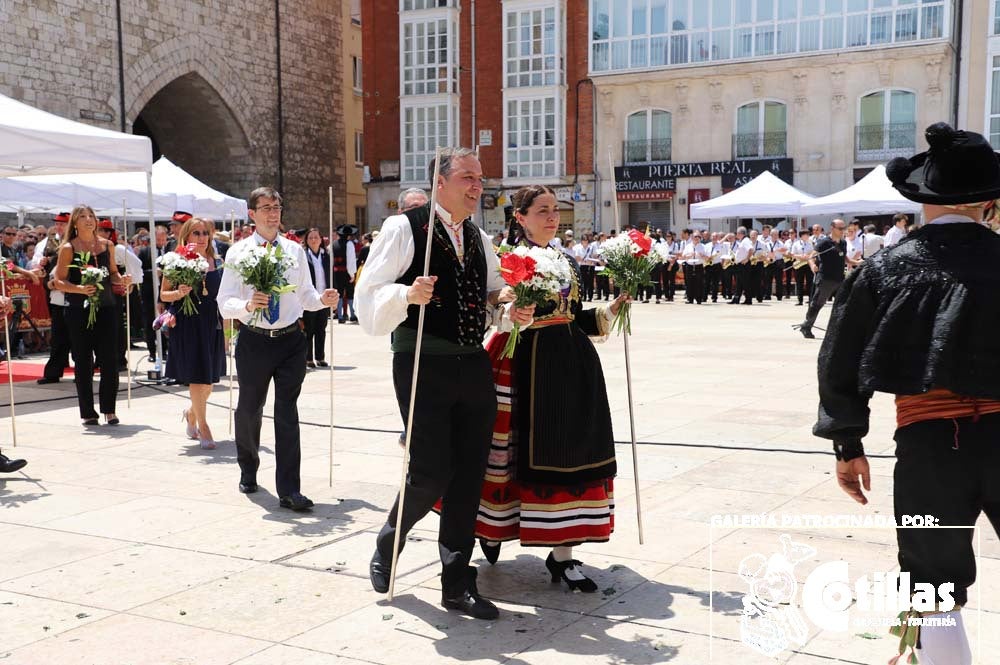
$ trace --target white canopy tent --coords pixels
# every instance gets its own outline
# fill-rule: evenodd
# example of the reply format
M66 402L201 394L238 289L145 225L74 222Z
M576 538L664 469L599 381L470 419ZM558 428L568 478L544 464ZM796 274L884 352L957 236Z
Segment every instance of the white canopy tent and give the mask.
M885 173L885 166L879 165L858 182L838 192L814 200L802 206L801 214L856 214L879 215L899 213L917 213L921 211L922 206L903 197L892 185Z
M814 200L814 197L793 187L769 172L764 172L746 184L727 194L691 206L691 219L712 219L742 217L782 217L799 215L803 205Z
M0 177L77 173L150 172L152 165L151 141L146 137L115 132L72 121L37 109L0 94Z
M146 218L150 215L146 173L134 173L56 175L9 178L0 180L0 210L36 212L67 210L80 203L88 204L100 215L121 215L124 205L131 216ZM159 218L169 218L175 210L183 210L196 215L220 218L232 216L245 219L247 215L247 205L245 200L224 194L209 187L164 158L160 158L152 167L152 214Z

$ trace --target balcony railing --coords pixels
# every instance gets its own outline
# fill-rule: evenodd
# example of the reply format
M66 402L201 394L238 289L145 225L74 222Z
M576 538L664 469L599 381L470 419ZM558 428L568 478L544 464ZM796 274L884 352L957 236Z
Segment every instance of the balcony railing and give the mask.
M649 139L651 140L623 141L623 161L626 165L656 162L669 162L671 158L672 139Z
M856 127L855 160L860 163L869 162L883 162L896 157L908 157L916 153L916 123L892 123L876 125L861 125Z
M768 132L766 133L749 133L733 134L732 139L732 153L734 159L743 159L781 157L787 157L787 132Z

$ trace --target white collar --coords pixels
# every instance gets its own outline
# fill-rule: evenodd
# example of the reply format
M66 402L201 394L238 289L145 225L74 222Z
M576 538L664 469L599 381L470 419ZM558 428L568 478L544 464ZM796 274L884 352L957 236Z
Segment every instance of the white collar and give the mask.
M439 204L436 204L436 210L439 217L447 224L454 224L453 217L451 213L445 209Z
M947 224L970 223L979 223L974 220L966 216L957 214L946 214L929 222L929 224Z
M256 245L262 245L266 244L270 245L271 241L266 240L265 238L257 233L255 230L252 237ZM279 242L281 238L281 234L280 233L275 236L275 242Z

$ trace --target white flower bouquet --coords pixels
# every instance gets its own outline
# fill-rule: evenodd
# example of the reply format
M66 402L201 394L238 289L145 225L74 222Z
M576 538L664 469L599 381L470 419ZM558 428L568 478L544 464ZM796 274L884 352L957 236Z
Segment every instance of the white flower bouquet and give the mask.
M606 264L606 273L613 279L615 284L625 294L633 298L637 297L640 288L650 283L650 272L660 260L656 254L660 251L652 252L652 240L639 231L634 229L608 240L602 246L602 255ZM626 301L621 303L610 327L630 334L631 330L630 322L631 304Z
M163 272L164 277L176 286L185 285L189 286L193 289L199 285L202 285L202 294L207 295L204 285L205 276L209 270L209 265L207 260L196 252L194 244L188 244L158 258L157 262ZM196 315L198 311L189 292L181 301L180 312L188 316Z
M298 269L298 263L295 257L282 251L281 244L256 246L248 250L233 263L227 263L225 267L237 270L243 282L258 292L268 294L272 301L283 294L295 291L298 286L288 283L285 275L288 270ZM261 310L256 310L248 324L256 325L262 314ZM270 322L268 310L264 309L263 316Z
M80 271L80 286L95 286L96 290L94 294L87 297L83 307L88 308L87 329L93 328L100 305L101 293L104 289L103 281L110 275L107 268L91 265L92 256L90 252L76 252L74 256L72 265Z
M560 291L571 279L571 269L565 256L558 250L551 248L519 246L503 251L500 256L500 272L504 281L514 289L515 295L513 306L517 308L543 304ZM501 355L504 358L512 358L520 338L520 326L515 323Z

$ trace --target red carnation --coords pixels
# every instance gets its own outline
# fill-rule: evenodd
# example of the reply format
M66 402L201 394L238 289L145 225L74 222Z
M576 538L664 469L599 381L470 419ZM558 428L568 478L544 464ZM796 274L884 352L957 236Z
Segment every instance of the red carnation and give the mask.
M534 276L536 262L532 258L525 256L521 256L513 252L509 252L502 255L500 259L502 277L507 284L511 286L515 286L530 279Z
M640 251L635 255L640 256L644 256L648 255L651 249L652 243L651 239L636 229L632 229L628 231L628 238L634 243L640 247Z
M199 256L194 243L189 243L183 247L179 246L175 251L183 257L184 259L189 260L197 259Z

